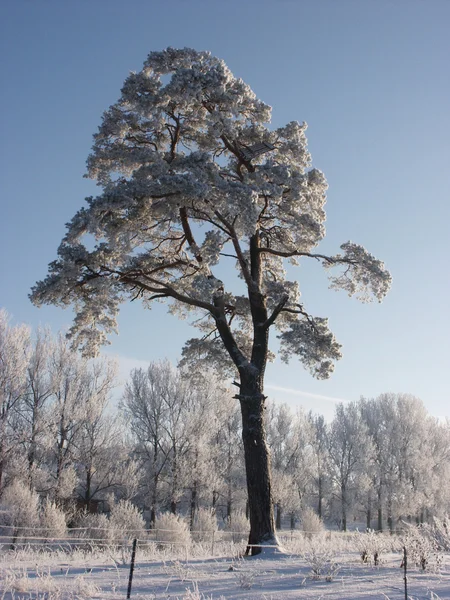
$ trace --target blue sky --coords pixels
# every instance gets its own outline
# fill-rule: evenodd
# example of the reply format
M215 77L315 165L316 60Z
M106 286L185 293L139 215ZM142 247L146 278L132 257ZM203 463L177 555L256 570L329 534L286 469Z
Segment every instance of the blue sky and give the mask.
M10 0L0 4L2 60L1 135L0 304L12 314L14 322L50 324L54 331L69 326L72 313L51 307L35 309L26 297L32 284L45 276L48 263L54 259L66 223L82 205L85 196L95 193L95 184L83 178L85 163L103 111L116 100L128 71L140 69L148 52L169 46L205 49L224 59L234 74L243 78L265 102L273 106L273 127L295 120L308 122L308 138L314 166L323 170L329 182L327 237L320 250L332 254L347 239L363 244L390 267L394 280L392 292L382 305L362 305L340 293L327 290L327 278L317 265L302 265L298 274L305 304L315 315L328 317L345 353L330 381L316 382L295 360L288 367L277 362L268 369L265 389L271 397L331 415L335 404L333 400L375 396L383 392L408 392L420 397L433 415L450 417L449 388L449 299L450 135L450 80L448 71L450 6L449 1L302 0L153 1L79 0L71 2ZM121 356L123 374L130 367L166 356L176 362L184 341L196 333L188 324L166 314L162 306L148 313L138 304L124 307L119 320L120 335L112 337L106 353Z

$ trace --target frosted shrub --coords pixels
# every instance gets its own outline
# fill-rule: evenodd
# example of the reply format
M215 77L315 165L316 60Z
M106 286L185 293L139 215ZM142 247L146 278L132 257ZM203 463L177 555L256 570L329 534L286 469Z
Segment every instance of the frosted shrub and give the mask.
M331 581L338 573L341 567L335 560L335 553L322 542L324 541L314 540L310 542L310 547L308 552L304 553L303 558L310 567L310 575L312 579L320 579L324 578L327 581Z
M217 520L214 511L204 508L199 508L196 514L193 525L192 536L194 541L199 542L210 541L217 530Z
M441 567L443 558L439 551L438 546L429 527L424 524L419 526L410 526L402 541L407 551L408 561L419 567L424 571L429 570L437 571Z
M163 513L157 516L155 524L156 536L157 541L163 546L170 544L177 545L185 547L190 545L191 541L191 536L188 525L185 520L178 516L170 513Z
M0 516L1 520L2 529L5 535L11 535L13 543L18 538L32 535L34 529L38 524L38 512L39 498L37 494L20 481L16 480L6 488L2 495Z
M434 516L433 523L433 536L436 543L439 549L447 552L450 551L450 519L447 515L441 520Z
M78 516L75 522L76 526L76 531L79 537L83 538L92 542L105 543L109 543L109 521L105 514L91 514L86 512L82 512Z
M302 510L301 517L301 524L302 530L307 537L311 539L313 535L323 534L325 530L324 524L317 514L311 508L307 507Z
M386 538L383 534L369 529L366 533L356 533L353 539L360 553L361 559L363 563L372 563L376 566L379 566L381 554L389 549Z
M117 543L128 542L136 538L143 540L145 537L145 522L139 509L127 500L122 500L113 506L111 512L109 522L109 532L111 541Z
M242 511L237 511L232 513L230 517L228 517L225 528L225 531L231 532L231 538L234 543L240 543L246 540L249 534L250 526L248 519Z
M47 539L63 538L66 534L66 518L64 512L48 499L46 499L40 508L39 517L39 526L41 530L40 534Z

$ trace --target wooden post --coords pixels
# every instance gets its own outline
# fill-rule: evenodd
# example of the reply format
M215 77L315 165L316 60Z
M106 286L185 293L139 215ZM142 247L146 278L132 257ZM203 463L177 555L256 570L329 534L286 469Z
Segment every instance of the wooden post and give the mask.
M407 583L407 553L406 546L404 546L403 551L404 553L403 558L404 576L404 580L405 600L408 600Z
M137 539L133 540L132 552L130 568L128 587L127 596L127 600L129 600L130 599L132 584L135 562Z

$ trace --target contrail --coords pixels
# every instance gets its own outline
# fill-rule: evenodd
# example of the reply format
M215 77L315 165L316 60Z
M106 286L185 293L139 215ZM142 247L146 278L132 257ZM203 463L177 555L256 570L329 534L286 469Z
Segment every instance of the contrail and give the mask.
M337 404L343 402L347 402L350 400L339 398L316 394L296 389L279 386L275 385L268 384L264 387L271 390L283 392L295 395L309 397L323 400L331 402Z

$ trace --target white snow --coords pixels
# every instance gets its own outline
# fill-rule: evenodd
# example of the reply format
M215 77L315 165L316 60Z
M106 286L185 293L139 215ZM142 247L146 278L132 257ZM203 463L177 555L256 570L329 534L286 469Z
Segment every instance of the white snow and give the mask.
M218 556L207 556L211 548L196 546L188 550L172 549L158 550L154 545L138 549L131 594L133 600L272 600L282 599L327 600L365 600L374 599L405 600L401 552L391 552L381 555L381 565L364 564L350 537L349 542L339 550L325 547L300 554L267 552L262 557L238 558L237 547L230 544L227 548L216 548ZM118 600L127 598L130 550L76 550L66 555L61 549L48 552L25 550L10 551L3 547L0 554L0 599L5 600ZM442 554L435 561L431 561L430 570L424 572L412 565L408 572L408 597L414 600L431 599L450 600L450 553Z

